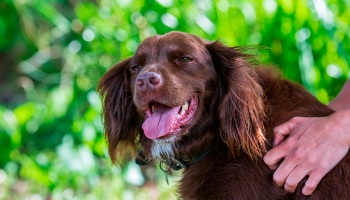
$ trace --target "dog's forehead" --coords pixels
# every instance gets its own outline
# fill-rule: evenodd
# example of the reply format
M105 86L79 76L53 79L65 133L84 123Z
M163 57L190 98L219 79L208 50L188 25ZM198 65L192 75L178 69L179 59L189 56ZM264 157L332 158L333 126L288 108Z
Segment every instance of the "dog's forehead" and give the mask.
M163 35L158 35L149 37L142 42L139 46L135 54L140 53L145 53L149 54L158 53L164 51L188 50L193 50L200 51L204 49L205 49L205 42L200 38L196 36L189 34L178 32L170 32L170 33Z

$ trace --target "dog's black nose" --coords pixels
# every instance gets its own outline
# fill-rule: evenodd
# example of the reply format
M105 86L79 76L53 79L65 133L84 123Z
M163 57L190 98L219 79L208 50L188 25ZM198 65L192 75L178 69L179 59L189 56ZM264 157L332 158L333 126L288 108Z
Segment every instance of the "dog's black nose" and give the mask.
M143 72L145 73L141 73L138 77L136 83L138 89L144 92L153 91L162 86L163 82L162 77L161 75L155 72Z

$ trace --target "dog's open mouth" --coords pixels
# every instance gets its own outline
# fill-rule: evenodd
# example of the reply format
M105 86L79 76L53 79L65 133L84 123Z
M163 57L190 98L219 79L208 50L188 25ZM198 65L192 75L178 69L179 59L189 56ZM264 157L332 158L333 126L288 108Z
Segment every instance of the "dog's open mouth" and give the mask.
M182 127L188 125L192 120L197 109L198 103L198 96L194 96L183 105L174 107L170 107L156 103L151 103L145 113L147 117L142 126L142 127L147 138L152 139L158 139L166 137L170 135L173 135L181 132Z

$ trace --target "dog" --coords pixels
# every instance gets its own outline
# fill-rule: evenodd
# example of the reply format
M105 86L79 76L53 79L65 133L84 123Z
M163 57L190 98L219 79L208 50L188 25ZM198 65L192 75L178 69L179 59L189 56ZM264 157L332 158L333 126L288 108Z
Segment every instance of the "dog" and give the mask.
M254 57L246 54L238 47L227 47L219 41L209 42L194 35L180 32L171 32L164 35L151 36L141 43L132 57L122 61L111 68L101 79L98 88L103 104L103 118L106 138L111 159L114 163L123 158L126 153L140 151L135 161L142 166L156 160L174 170L184 169L178 191L181 199L240 199L244 200L265 199L269 200L278 199L350 199L350 159L349 154L330 172L325 176L311 196L304 196L301 191L306 178L300 183L294 193L288 193L273 183L273 172L264 163L262 157L272 146L274 127L296 116L311 117L327 116L335 112L324 105L300 86L287 80L281 79L279 73L272 69L256 66Z

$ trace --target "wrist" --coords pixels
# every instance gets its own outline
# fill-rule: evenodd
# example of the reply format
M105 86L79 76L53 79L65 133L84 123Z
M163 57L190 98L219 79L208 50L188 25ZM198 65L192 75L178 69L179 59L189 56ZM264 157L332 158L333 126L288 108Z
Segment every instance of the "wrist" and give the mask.
M342 138L343 142L345 142L347 145L349 149L350 147L350 109L346 109L348 110L343 110L336 112L329 117L333 118L329 120L333 121L333 132L337 133Z

